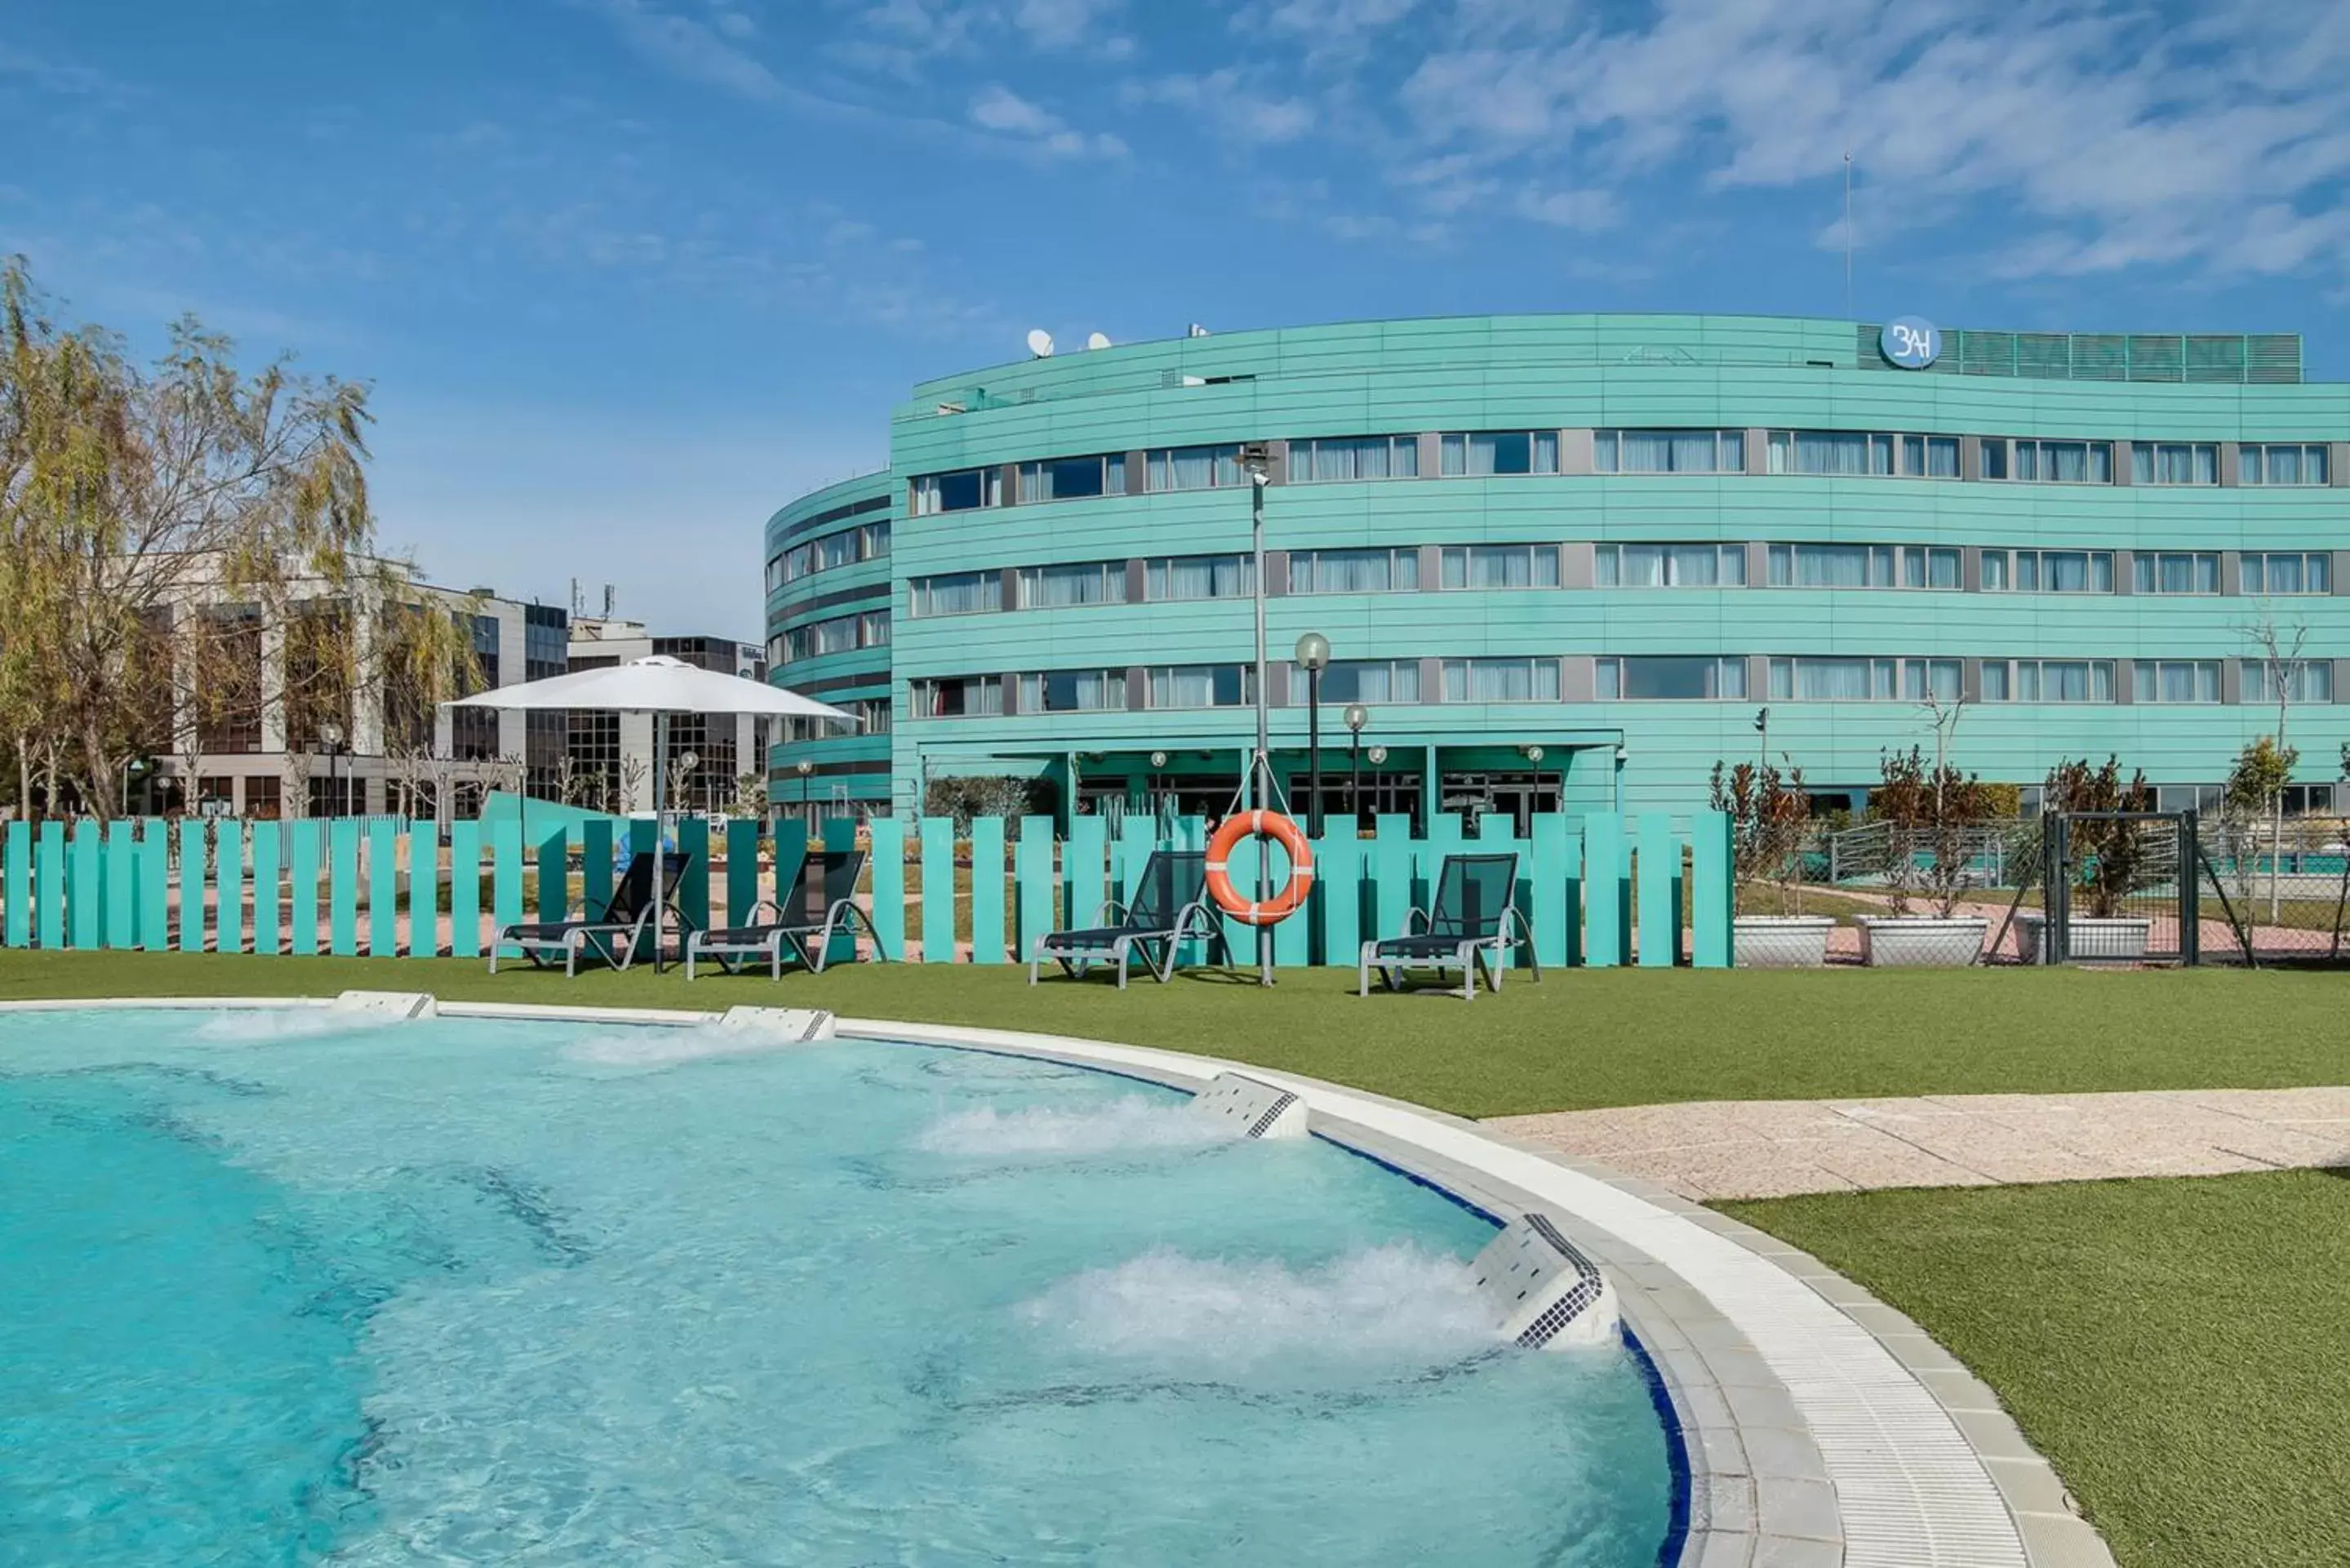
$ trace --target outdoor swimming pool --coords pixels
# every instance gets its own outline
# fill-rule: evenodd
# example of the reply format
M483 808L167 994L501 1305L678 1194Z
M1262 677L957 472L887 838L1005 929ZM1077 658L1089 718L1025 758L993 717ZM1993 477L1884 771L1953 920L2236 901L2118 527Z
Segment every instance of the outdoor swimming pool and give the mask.
M1084 1069L933 1047L855 1043L757 1050L712 1031L469 1019L360 1028L320 1012L0 1013L0 1563L1200 1563L1430 1562L1649 1568L1669 1530L1672 1448L1638 1357L1622 1346L1542 1355L1503 1346L1462 1267L1492 1231L1442 1196L1329 1144L1208 1141L1177 1094Z

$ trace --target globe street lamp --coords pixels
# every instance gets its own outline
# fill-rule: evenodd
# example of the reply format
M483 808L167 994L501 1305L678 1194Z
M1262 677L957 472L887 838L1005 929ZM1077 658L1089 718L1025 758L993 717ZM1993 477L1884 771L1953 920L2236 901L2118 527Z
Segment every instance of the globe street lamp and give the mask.
M1323 806L1320 767L1318 716L1319 678L1330 661L1331 647L1327 638L1311 630L1299 638L1295 649L1295 661L1307 674L1309 721L1309 837L1319 839L1323 832Z
M1350 733L1350 766L1349 807L1357 835L1360 833L1359 783L1361 754L1361 732L1367 722L1369 715L1367 708L1360 702L1349 703L1344 711L1344 722Z
M1529 797L1528 818L1525 830L1531 834L1532 815L1538 810L1543 784L1542 764L1546 753L1543 746L1537 743L1522 746L1522 753L1533 768L1533 789Z
M329 763L328 815L338 816L348 815L339 784L338 757L345 737L345 732L340 723L330 720L321 725L318 733L319 740L327 753Z

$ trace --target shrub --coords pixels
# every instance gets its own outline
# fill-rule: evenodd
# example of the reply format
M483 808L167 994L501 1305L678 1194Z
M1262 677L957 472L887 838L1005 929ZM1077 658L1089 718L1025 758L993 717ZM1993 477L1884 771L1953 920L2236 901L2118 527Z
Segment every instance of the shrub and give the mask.
M1717 762L1711 776L1711 805L1732 819L1733 879L1742 886L1768 880L1779 888L1782 914L1800 913L1798 888L1802 865L1802 850L1810 828L1810 799L1804 788L1801 768L1791 766L1784 772L1766 763L1729 765Z
M973 818L989 816L1012 817L1051 811L1055 796L1049 782L1041 778L993 775L940 777L930 781L924 794L925 815L952 818L958 835L966 834Z
M2122 900L2137 887L2144 858L2142 824L2095 815L2071 824L2070 837L2078 891L2086 900L2090 917L2106 919L2119 914ZM2125 785L2115 756L2100 767L2083 760L2062 763L2050 771L2043 787L2043 811L2054 814L2151 812L2154 797L2141 769Z

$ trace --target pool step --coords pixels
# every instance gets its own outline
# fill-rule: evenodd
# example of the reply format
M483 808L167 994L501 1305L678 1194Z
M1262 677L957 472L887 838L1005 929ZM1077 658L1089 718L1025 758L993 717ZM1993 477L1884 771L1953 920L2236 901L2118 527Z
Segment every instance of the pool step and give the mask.
M1239 1074L1221 1073L1195 1095L1189 1108L1192 1114L1229 1124L1240 1137L1253 1139L1284 1139L1306 1137L1308 1116L1305 1103L1294 1093Z
M435 997L430 993L355 990L346 990L327 1005L331 1012L364 1014L390 1020L410 1021L437 1017L438 1006Z
M1562 1235L1550 1217L1539 1211L1529 1211L1510 1224L1477 1255L1471 1265L1478 1288L1501 1318L1503 1333L1522 1347L1555 1349L1614 1342L1619 1333L1619 1315L1614 1290L1596 1265Z
M780 1044L817 1043L836 1038L836 1017L830 1011L739 1005L729 1008L715 1026L720 1030L754 1035Z

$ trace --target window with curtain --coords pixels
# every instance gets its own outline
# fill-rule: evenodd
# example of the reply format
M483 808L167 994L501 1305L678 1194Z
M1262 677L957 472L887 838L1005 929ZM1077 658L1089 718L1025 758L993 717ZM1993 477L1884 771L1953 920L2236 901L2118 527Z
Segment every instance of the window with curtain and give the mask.
M1893 699L1897 694L1898 659L1840 656L1775 657L1769 661L1769 696L1774 700L1849 701Z
M2219 556L2214 553L2141 552L2134 557L2135 592L2144 595L2216 595L2220 590Z
M1343 438L1295 438L1290 441L1287 477L1290 483L1309 483L1418 476L1419 447L1416 434Z
M1609 656L1596 660L1596 696L1604 701L1739 700L1748 696L1747 665L1744 658L1708 656Z
M1981 578L1984 590L2043 593L2112 593L2115 589L2113 553L2102 551L1986 550L1981 556Z
M2329 450L2324 443L2245 443L2240 447L2239 483L2250 486L2323 486L2329 483Z
M1149 703L1155 709L1202 709L1253 705L1253 669L1241 664L1214 664L1152 668L1149 673Z
M2173 704L2215 703L2220 700L2220 668L2216 660L2137 660L2133 670L2133 700L2139 703Z
M1742 545L1691 544L1627 544L1595 545L1595 585L1603 587L1743 587L1746 580L1746 552Z
M1421 700L1421 670L1418 659L1333 661L1322 673L1320 687L1321 701L1331 704L1363 703L1367 705L1419 703ZM1306 691L1306 675L1302 667L1291 665L1289 691L1294 703Z
M1024 568L1018 572L1019 605L1024 609L1123 604L1128 602L1128 577L1123 560L1055 565Z
M2284 689L2285 701L2296 702L2332 702L2334 694L2332 661L2325 659L2272 662L2256 659L2241 660L2241 674L2244 700L2248 702L2277 702L2280 685Z
M1254 564L1252 556L1232 555L1153 558L1146 564L1146 597L1152 601L1179 601L1253 596Z
M1982 667L1982 692L1984 701L2056 703L2111 703L2114 700L2112 660L2022 659L2011 661L1986 660Z
M860 558L868 561L889 556L891 545L891 524L886 521L864 524L858 531L860 545Z
M1442 668L1444 702L1502 702L1557 701L1560 698L1560 671L1557 659L1482 658L1443 660Z
M2245 552L2241 557L2241 592L2249 596L2325 595L2331 593L2331 556L2329 552Z
M1240 447L1235 444L1155 450L1147 454L1146 488L1152 493L1237 486L1248 481L1240 462Z
M1419 588L1419 550L1408 547L1399 549L1329 550L1292 552L1289 557L1289 592L1294 595L1409 591Z
M2131 454L2133 483L2142 485L2213 485L2218 483L2218 449L2216 443L2179 443L2139 441L2134 444Z
M1003 682L999 676L917 680L909 683L909 714L915 719L973 716L999 716L1003 712Z
M1958 437L1894 432L1844 431L1779 431L1768 432L1766 471L1778 474L1847 475L1959 478L1959 445Z
M1019 676L1019 707L1021 713L1118 711L1126 709L1127 682L1124 670L1086 670L1026 672Z
M1771 545L1768 551L1770 586L1814 588L1859 588L1894 586L1894 556L1891 547L1833 544Z
M913 514L931 515L1000 505L1000 471L991 467L916 477L913 483Z
M1963 693L1963 661L1953 659L1926 659L1909 658L1899 660L1899 688L1902 700L1921 702L1929 699L1942 702L1956 702Z
M1059 500L1123 494L1126 491L1126 456L1122 452L1082 457L1046 460L1021 463L1018 468L1017 500L1024 504Z
M1556 431L1448 432L1440 437L1440 473L1446 476L1480 476L1550 473L1558 472Z
M817 571L826 571L854 564L858 560L858 532L852 529L814 542L816 557L813 568Z
M1983 479L2034 483L2112 483L2114 476L2111 441L1987 438L1981 443Z
M1551 545L1478 545L1445 547L1440 553L1440 586L1446 589L1555 587L1560 584L1558 548Z
M910 579L910 615L916 618L998 611L1003 608L1002 575L997 571L952 574Z
M893 708L888 698L868 698L856 700L847 705L851 712L857 715L859 721L859 732L866 734L879 734L890 732L893 727Z
M1745 472L1743 430L1601 430L1595 431L1595 471L1603 473L1733 473Z
M858 618L858 637L861 646L870 648L889 646L891 640L891 618L888 610L876 610L862 613Z

